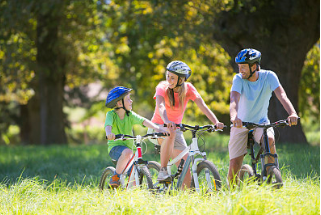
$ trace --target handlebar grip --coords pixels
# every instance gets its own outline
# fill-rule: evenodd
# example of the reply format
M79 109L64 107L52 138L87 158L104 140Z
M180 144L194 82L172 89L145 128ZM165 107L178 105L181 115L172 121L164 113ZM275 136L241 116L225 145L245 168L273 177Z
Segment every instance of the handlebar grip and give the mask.
M155 135L160 136L171 136L169 134L167 135L168 134L158 133L154 133Z
M122 134L117 134L116 136L115 134L115 139L120 139L124 137L124 135Z

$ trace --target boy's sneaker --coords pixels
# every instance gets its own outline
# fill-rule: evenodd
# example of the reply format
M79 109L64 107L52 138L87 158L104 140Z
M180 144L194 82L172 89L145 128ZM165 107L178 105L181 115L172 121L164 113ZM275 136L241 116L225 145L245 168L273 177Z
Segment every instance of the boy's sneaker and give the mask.
M113 188L118 188L120 184L119 178L120 179L118 174L116 174L112 176L109 182L109 185Z
M167 168L166 167L162 167L159 172L158 176L157 181L170 181L170 176L167 171Z

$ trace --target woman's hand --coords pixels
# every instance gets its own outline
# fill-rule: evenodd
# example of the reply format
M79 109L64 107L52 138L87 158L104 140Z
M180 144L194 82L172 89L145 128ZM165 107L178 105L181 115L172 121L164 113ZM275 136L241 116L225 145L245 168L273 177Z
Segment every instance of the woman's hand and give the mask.
M221 131L224 127L224 123L218 122L216 124L216 128L219 129L221 129Z
M169 131L170 137L171 138L175 138L176 134L176 124L173 122L168 122L167 124L166 122L167 128L168 133Z

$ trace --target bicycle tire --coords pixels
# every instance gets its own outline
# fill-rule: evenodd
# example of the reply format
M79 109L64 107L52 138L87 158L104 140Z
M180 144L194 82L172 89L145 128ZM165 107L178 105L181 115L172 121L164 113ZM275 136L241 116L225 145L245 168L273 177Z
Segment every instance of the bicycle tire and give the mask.
M154 187L152 179L150 175L150 173L147 166L142 166L139 171L139 179L140 187L143 189L153 189Z
M149 161L148 166L149 171L151 175L151 177L153 181L153 189L157 191L155 192L163 192L167 190L168 186L166 183L161 183L158 181L157 180L158 174L161 168L161 166L158 162L154 161Z
M107 167L103 172L100 180L99 187L102 192L105 186L105 182L107 186L105 187L110 188L110 186L108 185L110 178L114 175L115 171L115 168L113 167ZM106 181L107 178L107 183Z
M201 192L205 193L209 193L215 191L219 191L221 188L221 181L219 173L215 165L211 162L207 160L205 160L197 164L197 173L200 189ZM194 179L192 176L191 188L195 188ZM205 176L209 173L208 177Z
M240 182L247 183L251 180L253 180L254 173L253 169L250 165L246 164L243 164L238 174L239 180L239 185L242 183Z
M283 183L280 170L275 166L271 166L268 171L268 175L267 182L268 184L272 184L274 188L278 189L282 187L283 185Z

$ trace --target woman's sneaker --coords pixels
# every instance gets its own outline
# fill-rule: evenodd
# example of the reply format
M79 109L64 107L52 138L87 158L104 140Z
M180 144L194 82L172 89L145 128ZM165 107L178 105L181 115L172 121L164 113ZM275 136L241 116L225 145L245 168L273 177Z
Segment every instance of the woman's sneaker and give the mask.
M162 167L159 172L158 176L157 181L170 181L171 179L170 180L170 175L168 174L167 169L166 167Z
M112 176L109 182L109 185L113 188L118 188L120 184L119 178L120 180L120 178L118 174L116 174Z

